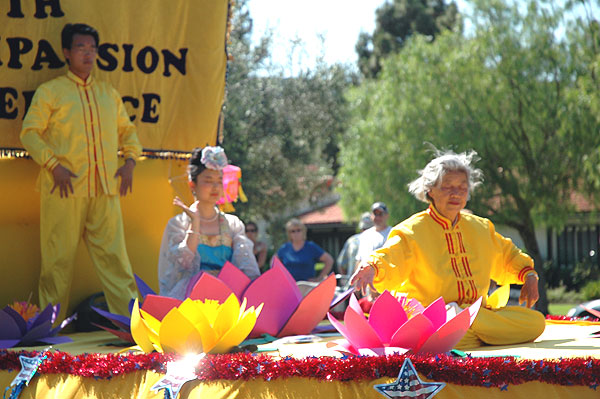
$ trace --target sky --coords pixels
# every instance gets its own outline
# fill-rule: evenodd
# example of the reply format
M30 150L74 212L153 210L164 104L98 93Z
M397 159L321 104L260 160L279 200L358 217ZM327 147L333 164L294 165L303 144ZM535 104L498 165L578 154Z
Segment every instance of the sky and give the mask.
M304 47L294 53L293 61L309 68L313 67L318 56L322 54L326 63L331 64L338 62L356 65L357 57L355 50L355 45L361 31L372 33L375 26L375 10L386 0L305 0L299 1L277 0L249 0L248 5L253 23L253 40L257 41L268 30L272 30L274 34L271 48L273 64L288 66L292 39L300 38ZM460 13L470 14L470 7L467 0L455 0ZM319 35L323 35L324 45L320 42ZM595 4L592 8L597 11ZM292 74L298 71L292 70Z
M386 0L304 0L295 2L283 0L249 0L248 5L254 24L253 29L253 41L263 36L264 32L270 29L274 32L272 51L274 63L282 65L288 65L291 46L290 41L296 38L301 39L304 45L304 51L297 51L294 56L294 61L299 61L308 66L314 65L314 60L322 53L326 63L331 64L338 62L356 64L357 58L355 47L358 37L361 31L372 33L375 26L375 10ZM460 11L464 4L464 0L458 0L457 4ZM320 42L319 35L324 37L324 47Z
M290 41L296 38L301 39L304 45L305 52L299 52L294 56L304 63L311 64L322 51L325 60L329 65L336 62L349 63L356 63L357 58L354 47L361 31L372 32L375 26L375 10L385 0L304 0L296 2L281 0L249 0L248 5L254 23L253 30L253 41L262 36L266 30L271 29L274 33L273 38L272 53L274 62L283 65L288 63L288 56L291 46ZM324 36L324 47L319 40L319 35Z

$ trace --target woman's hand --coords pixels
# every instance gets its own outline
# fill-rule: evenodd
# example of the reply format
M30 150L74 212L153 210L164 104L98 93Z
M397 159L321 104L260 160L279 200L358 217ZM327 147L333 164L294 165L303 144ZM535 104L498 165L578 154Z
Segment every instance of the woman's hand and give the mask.
M532 308L539 299L538 284L538 278L535 274L531 274L526 277L521 290L519 300L519 304L525 302L528 308Z
M355 285L356 289L362 292L363 296L367 294L366 290L368 286L373 292L377 292L373 284L373 280L375 276L375 269L372 265L367 262L363 261L358 265L357 269L352 276L350 280L350 285Z
M192 226L199 226L200 219L200 215L197 209L197 203L195 202L188 207L180 198L176 196L173 200L173 205L180 207L192 220Z

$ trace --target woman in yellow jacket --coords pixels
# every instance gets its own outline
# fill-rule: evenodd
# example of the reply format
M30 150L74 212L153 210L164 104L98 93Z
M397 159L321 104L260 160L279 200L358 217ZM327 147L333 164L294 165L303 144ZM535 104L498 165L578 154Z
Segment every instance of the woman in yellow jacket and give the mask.
M370 258L360 264L350 281L364 291L367 286L378 291L389 290L405 293L427 305L442 296L447 303L454 303L463 309L483 296L484 302L473 325L456 347L464 349L476 347L482 344L505 345L532 341L544 331L545 321L542 314L531 309L538 299L538 277L533 267L533 260L514 245L511 240L500 235L489 220L463 211L471 191L480 183L481 171L472 167L476 152L457 154L449 152L439 156L427 164L418 178L409 185L409 191L418 199L430 204L428 209L412 216L393 228L384 246L373 253ZM491 278L500 285L511 284L523 284L519 301L526 303L527 307L509 306L499 309L489 309L484 306Z

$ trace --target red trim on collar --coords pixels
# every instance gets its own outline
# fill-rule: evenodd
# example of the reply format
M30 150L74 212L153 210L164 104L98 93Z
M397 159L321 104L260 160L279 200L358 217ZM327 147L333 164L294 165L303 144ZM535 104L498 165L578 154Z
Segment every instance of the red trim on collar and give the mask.
M440 225L445 229L449 229L450 224L448 223L446 218L445 218L436 211L434 206L432 205L431 204L427 211L434 221Z
M88 77L85 81L73 73L69 70L68 70L66 75L68 79L80 86L88 86L92 84L93 82L93 78L91 74Z

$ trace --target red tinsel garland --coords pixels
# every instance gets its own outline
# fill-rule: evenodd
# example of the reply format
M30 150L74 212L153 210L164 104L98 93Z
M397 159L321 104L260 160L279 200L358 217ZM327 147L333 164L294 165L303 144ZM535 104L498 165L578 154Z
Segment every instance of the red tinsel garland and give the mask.
M396 377L405 358L409 357L418 371L431 380L462 385L493 387L504 387L532 381L538 381L551 384L588 386L595 389L600 385L600 359L578 358L543 360L523 360L507 357L474 358L470 357L459 358L444 354L434 356L418 355L395 355L375 357L314 357L299 359L289 357L278 359L265 355L246 353L220 355L208 355L200 363L197 370L198 380L245 380L261 378L267 381L277 378L292 377L306 377L329 381L372 380L382 377ZM160 373L166 373L166 363L178 359L176 355L154 353L150 354L84 354L75 356L62 352L48 352L47 357L38 370L42 374L66 374L103 379L136 371L150 370ZM34 356L37 352L24 352L0 351L0 370L20 370L19 355Z

